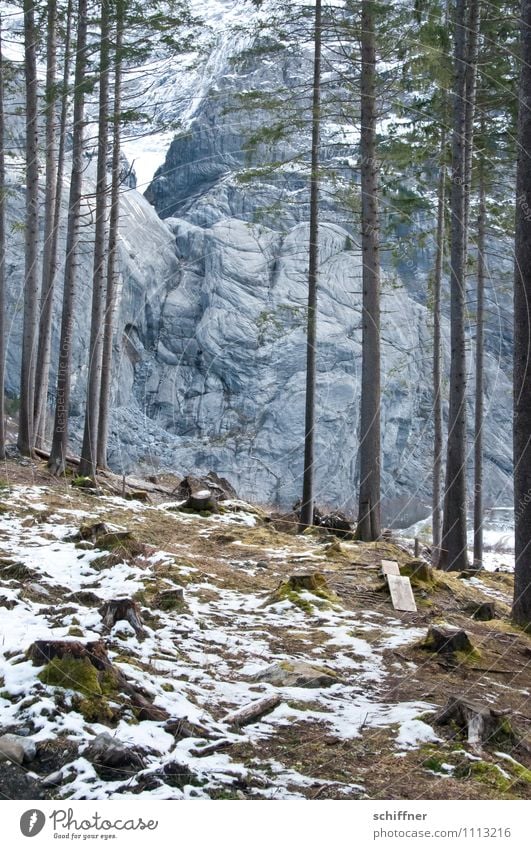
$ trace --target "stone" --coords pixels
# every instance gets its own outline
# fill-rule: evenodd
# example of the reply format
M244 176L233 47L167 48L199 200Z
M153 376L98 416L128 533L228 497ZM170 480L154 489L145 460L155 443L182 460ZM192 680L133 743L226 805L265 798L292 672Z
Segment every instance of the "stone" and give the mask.
M6 761L21 764L23 763L25 754L23 746L17 740L14 735L5 735L0 738L0 761L4 762Z
M394 609L398 611L411 612L417 612L417 607L413 594L409 577L399 575L389 574L387 580Z
M251 681L267 683L280 687L322 688L341 683L341 680L334 671L325 667L315 666L302 661L282 661L273 664L262 671L252 676Z
M23 763L29 763L35 759L37 751L37 745L29 736L25 736L13 734L4 734L0 739L0 751L10 742L16 746L21 748L23 752Z
M93 764L96 771L103 780L113 781L128 778L134 775L145 767L143 759L138 750L128 746L118 739L105 732L103 732L91 741L82 754L87 760Z

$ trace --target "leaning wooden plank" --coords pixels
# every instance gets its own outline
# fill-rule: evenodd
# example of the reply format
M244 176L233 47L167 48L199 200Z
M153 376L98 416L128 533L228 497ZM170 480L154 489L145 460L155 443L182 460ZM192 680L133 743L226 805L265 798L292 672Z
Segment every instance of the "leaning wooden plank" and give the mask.
M381 570L383 575L400 575L399 565L398 565L397 561L382 559L381 564Z
M223 722L233 726L241 727L252 723L274 710L281 703L281 696L274 695L254 702L242 708L228 714L224 717Z
M399 611L416 612L417 608L413 594L409 577L392 575L387 576L392 601L394 609Z

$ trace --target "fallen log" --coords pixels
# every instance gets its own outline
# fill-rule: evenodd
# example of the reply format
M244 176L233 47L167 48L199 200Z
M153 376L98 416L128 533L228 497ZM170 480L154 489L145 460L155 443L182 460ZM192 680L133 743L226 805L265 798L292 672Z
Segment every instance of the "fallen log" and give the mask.
M239 728L245 726L254 722L273 711L281 702L281 696L274 695L254 702L242 708L228 714L224 717L223 722L231 726Z

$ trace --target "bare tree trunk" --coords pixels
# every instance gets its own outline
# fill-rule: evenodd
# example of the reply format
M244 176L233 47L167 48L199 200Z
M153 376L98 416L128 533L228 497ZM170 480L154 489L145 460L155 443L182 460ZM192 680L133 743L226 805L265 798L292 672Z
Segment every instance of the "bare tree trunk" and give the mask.
M89 361L83 444L82 445L79 470L80 474L94 478L96 474L98 422L102 364L105 270L106 248L105 244L107 209L107 170L109 107L109 62L110 50L109 39L110 33L109 0L101 0L101 29L98 136L97 178L92 302Z
M37 330L38 326L39 290L38 277L39 193L38 140L38 87L36 61L36 49L37 33L35 25L34 5L32 0L23 0L24 20L26 112L26 203L25 226L25 266L23 322L18 447L21 453L32 456L34 445L34 398Z
M50 63L50 46L48 46L47 91L53 95L53 102L48 101L46 130L47 148L46 190L49 199L46 203L45 250L43 261L42 296L40 317L38 350L36 367L35 422L36 444L42 447L46 439L47 402L51 353L51 338L53 303L53 295L57 270L57 262L60 215L63 191L64 167L68 110L68 94L70 71L73 0L68 0L66 15L66 24L61 101L61 112L59 122L58 152L56 157L57 137L56 114L57 99L55 92L56 61ZM55 15L53 37L56 41L57 13ZM53 169L55 173L55 186L51 184ZM49 18L48 41L52 38Z
M317 319L318 239L319 215L319 161L320 115L321 109L320 102L322 19L321 0L316 0L315 9L314 44L314 59L312 123L311 177L310 188L310 227L308 293L306 388L305 421L305 439L303 489L299 528L301 530L313 524L314 504L314 469L316 369Z
M531 0L521 0L521 71L519 91L518 156L516 190L515 285L514 298L514 493L515 515L515 578L512 614L515 622L526 627L531 626L531 362L529 354L531 347L531 324L529 316L529 306L531 302L531 64Z
M467 523L466 462L466 359L465 336L465 258L466 244L465 221L465 140L466 96L466 0L457 0L455 11L455 66L452 159L451 214L451 268L450 283L451 305L451 356L449 413L443 531L439 567L449 570L463 570L467 568Z
M122 52L125 18L125 0L116 0L116 38L114 64L114 86L111 195L105 312L103 334L102 364L99 407L97 447L97 465L101 468L107 468L107 454L112 366L113 329L118 275L118 234L120 207L121 110L122 80Z
M75 70L73 142L72 149L72 166L69 202L65 271L57 384L55 415L52 444L48 466L52 473L59 474L64 473L68 442L68 423L71 377L72 342L74 302L79 245L80 217L82 190L84 129L84 80L86 64L87 12L87 0L78 0L78 23Z
M356 538L367 542L375 540L380 536L380 484L381 462L380 427L380 271L379 248L378 166L376 158L376 38L374 8L372 0L361 0L362 33L361 38L361 129L360 147L361 169L362 217L363 296L362 341L362 374L359 457L360 461L359 513Z
M442 534L442 486L443 440L442 381L441 302L441 294L444 248L446 192L446 167L445 162L446 140L446 133L443 128L441 139L441 160L439 176L436 242L436 252L433 291L434 330L433 375L433 407L434 429L433 463L432 514L432 558L434 565L439 562Z
M465 238L468 240L469 222L469 213L472 177L474 141L474 122L476 110L477 70L480 23L480 15L479 0L468 0L468 7L466 42L466 61L465 128L464 144L465 150L464 196L465 212L464 218ZM465 245L465 263L467 258L468 241Z
M4 402L5 380L5 261L6 257L5 202L5 189L6 183L4 146L5 142L4 93L4 66L2 38L2 19L0 15L0 459L5 459L5 411Z
M478 254L477 283L476 333L475 406L474 461L474 540L473 563L476 568L481 568L483 559L483 420L484 414L483 405L484 363L484 307L485 261L486 209L484 163L482 158L479 169L479 210L477 228L477 248Z

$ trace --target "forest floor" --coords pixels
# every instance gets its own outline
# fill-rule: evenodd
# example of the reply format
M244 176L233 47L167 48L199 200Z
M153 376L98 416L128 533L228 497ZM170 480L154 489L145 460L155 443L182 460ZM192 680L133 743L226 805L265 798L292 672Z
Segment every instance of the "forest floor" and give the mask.
M430 572L412 581L418 613L396 613L380 573L381 558L396 559L404 568L413 558L405 545L388 541L371 544L341 541L316 529L299 536L276 531L263 511L239 501L222 502L221 512L205 516L181 511L175 499L154 490L144 502L103 491L95 494L50 477L41 463L13 458L3 465L0 499L0 734L11 733L30 741L23 766L10 765L0 784L4 798L102 799L106 798L319 799L446 799L531 798L531 637L509 623L513 576L503 571L465 574ZM125 691L94 691L73 672L70 680L52 684L26 654L35 640L70 640L83 643L102 640L113 666L151 698L165 715L159 721L141 718ZM515 735L473 745L458 726L437 726L435 718L450 696L467 698L506 713ZM465 629L475 649L467 655L431 654L422 644L431 625ZM145 628L140 637L126 621L106 629L100 611L103 602L126 597L138 602ZM126 760L109 771L90 752L91 741L106 731L117 741ZM232 712L273 695L277 703L272 711L242 728L227 717ZM107 548L78 536L103 521L108 535L128 531L121 544ZM482 602L495 602L495 619L477 622L470 613ZM291 575L316 576L313 588L297 590L286 583ZM165 592L182 588L185 600L169 603Z

